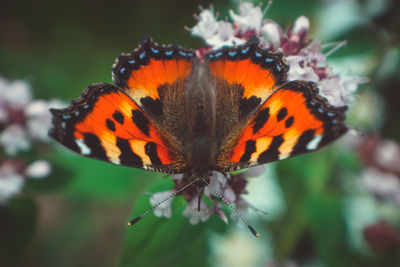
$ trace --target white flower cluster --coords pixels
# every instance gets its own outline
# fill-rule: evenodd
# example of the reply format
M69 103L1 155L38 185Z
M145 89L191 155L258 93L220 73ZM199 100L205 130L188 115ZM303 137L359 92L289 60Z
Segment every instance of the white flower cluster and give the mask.
M31 89L28 83L24 81L10 81L0 78L0 125L1 129L0 138L0 144L3 148L6 154L10 156L14 156L20 151L26 151L31 147L31 143L37 141L48 141L47 132L51 123L51 115L48 108L62 107L62 102L55 100L47 102L43 100L33 100Z
M374 194L380 198L385 200L394 201L395 204L400 207L400 177L392 173L387 173L383 172L378 169L371 167L365 169L361 175L361 181L364 187L370 192Z
M257 166L238 174L234 175L227 173L223 174L218 172L213 172L210 178L210 184L205 187L204 194L206 196L210 199L214 206L208 206L202 199L200 202L200 212L198 209L198 202L197 193L188 190L181 192L189 203L183 212L184 216L189 218L189 222L192 224L196 224L207 221L213 213L215 214L226 223L228 223L228 219L222 210L222 208L220 196L221 196L228 202L234 204L237 210L241 213L244 218L247 218L247 212L249 208L256 209L246 201L242 196L245 192L245 188L247 183L246 179L259 176L264 172L264 166ZM171 205L173 198L168 198L178 190L183 187L181 183L186 183L183 179L183 175L180 174L171 176L176 184L174 189L167 191L155 193L150 198L151 206L163 202L154 209L154 214L159 217L163 217L170 218L172 214ZM232 218L239 219L232 213Z
M329 67L326 57L341 46L345 44L345 42L340 43L324 54L322 51L322 47L319 41L306 38L310 28L310 22L308 18L304 16L300 16L286 32L275 22L269 19L264 19L264 13L259 6L255 6L251 3L242 1L239 5L239 15L230 9L229 13L230 17L234 23L217 19L212 9L205 9L196 17L198 21L196 25L190 29L192 35L200 37L204 40L209 47L208 49L216 49L226 46L239 45L247 41L250 36L257 36L263 46L267 49L279 50L283 52L290 67L288 75L288 80L306 80L316 82L319 86L321 95L325 97L332 105L339 106L348 105L353 99L353 95L359 84L367 81L366 79L353 76L351 77L342 78Z
M382 200L392 202L400 207L400 147L396 142L389 140L381 140L376 137L369 137L361 145L361 157L368 167L364 169L361 175L361 182L364 188Z
M5 155L8 159L0 163L0 204L19 192L24 184L24 177L37 178L41 178L47 176L51 170L50 164L44 160L38 160L30 164L26 163L21 159L16 160L9 158L17 156L19 152L29 150L35 142L48 142L47 132L51 123L51 115L48 108L55 107L62 107L62 102L54 100L48 102L41 100L34 100L32 96L32 92L28 83L24 81L10 81L0 78L0 145Z

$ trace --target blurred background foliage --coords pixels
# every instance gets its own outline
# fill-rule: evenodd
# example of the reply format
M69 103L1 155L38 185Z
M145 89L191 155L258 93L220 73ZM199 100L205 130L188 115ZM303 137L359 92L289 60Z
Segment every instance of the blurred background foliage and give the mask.
M253 214L250 220L262 235L258 240L232 222L227 226L215 216L206 222L193 227L182 214L185 205L179 197L174 201L173 218L167 219L149 215L134 228L125 229L125 222L149 208L149 193L170 189L173 184L170 179L156 173L116 166L76 155L56 144L24 153L26 159L44 158L52 164L53 170L49 177L41 180L27 180L23 191L0 207L0 266L263 266L400 266L399 235L399 205L384 205L383 212L375 208L368 210L368 203L382 207L382 201L367 193L359 185L360 174L365 164L354 149L348 149L346 141L316 152L267 166L268 172L265 199L255 201L264 202L270 214L265 216ZM63 0L17 1L5 0L0 5L0 75L8 80L23 79L31 83L35 98L50 99L57 98L67 102L78 97L86 86L95 82L111 82L110 68L117 54L133 50L143 35L148 34L159 43L174 43L188 47L198 48L204 45L200 39L194 38L182 27L194 25L193 15L200 5L207 7L211 2L198 0L142 1L93 1ZM380 138L400 141L400 120L398 103L400 84L400 58L399 54L400 10L399 2L394 0L306 0L276 0L268 11L267 17L278 22L285 28L300 15L306 15L311 20L311 36L321 39L323 43L345 40L349 43L328 59L336 70L371 78L370 82L359 89L356 103L351 108L348 123L366 135L375 134ZM390 224L392 236L377 234L375 239L366 237L366 222L380 226ZM231 1L212 1L214 7L222 17L227 15L229 9L236 9L237 4Z

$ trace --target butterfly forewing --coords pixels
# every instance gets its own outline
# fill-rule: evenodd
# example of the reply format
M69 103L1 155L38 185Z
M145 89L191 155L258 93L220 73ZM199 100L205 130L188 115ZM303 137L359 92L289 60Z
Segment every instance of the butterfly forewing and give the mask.
M166 172L180 172L183 167L182 159L179 154L171 148L167 138L158 131L149 118L132 99L116 87L105 83L91 85L85 90L80 99L73 101L69 107L60 110L52 109L53 119L53 127L48 134L62 144L72 150L83 155L120 165Z
M114 83L128 95L150 116L159 123L165 122L164 109L171 109L167 105L173 105L177 102L185 95L186 85L193 70L195 65L197 65L197 59L194 51L176 46L161 46L155 43L148 37L143 38L139 47L130 54L122 54L118 56L113 66L112 71ZM170 97L176 97L172 102Z
M197 79L198 73L198 60L194 51L173 45L166 46L156 44L150 38L146 37L142 39L138 48L131 53L118 56L112 68L113 78L116 85L129 95L158 128L160 132L170 140L171 149L178 151L181 155L185 155L184 140L187 134L188 121L189 117L187 113L187 93L190 82Z

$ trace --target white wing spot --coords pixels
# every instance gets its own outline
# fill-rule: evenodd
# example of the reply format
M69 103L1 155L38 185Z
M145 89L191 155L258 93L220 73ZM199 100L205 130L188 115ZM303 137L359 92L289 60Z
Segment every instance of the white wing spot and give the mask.
M280 155L279 158L279 160L283 160L288 158L290 156L288 155Z
M120 165L120 161L118 160L110 160L113 164Z
M318 146L323 136L322 134L316 136L307 144L306 148L309 150L315 150Z
M91 153L91 149L81 140L83 139L75 139L75 141L79 147L81 151L81 154L85 155L89 155Z

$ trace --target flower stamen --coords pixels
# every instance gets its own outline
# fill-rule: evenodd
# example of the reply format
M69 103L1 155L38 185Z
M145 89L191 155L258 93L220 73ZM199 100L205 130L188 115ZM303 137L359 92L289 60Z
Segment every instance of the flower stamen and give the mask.
M346 40L339 42L335 42L322 45L322 48L333 46L334 46L333 48L326 53L325 52L324 56L327 57L332 54L338 50L342 47L346 45L347 45L347 40Z

